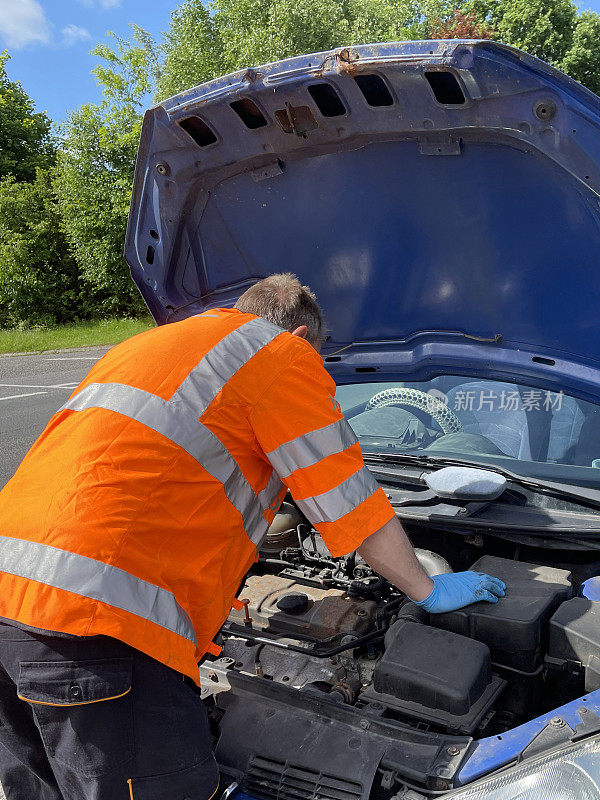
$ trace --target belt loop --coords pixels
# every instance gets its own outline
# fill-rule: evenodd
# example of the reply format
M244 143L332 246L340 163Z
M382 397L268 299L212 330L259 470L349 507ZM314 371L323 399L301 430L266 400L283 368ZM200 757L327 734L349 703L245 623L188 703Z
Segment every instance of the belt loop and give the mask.
M210 642L206 649L206 653L218 657L221 653L222 647L218 645L213 642Z

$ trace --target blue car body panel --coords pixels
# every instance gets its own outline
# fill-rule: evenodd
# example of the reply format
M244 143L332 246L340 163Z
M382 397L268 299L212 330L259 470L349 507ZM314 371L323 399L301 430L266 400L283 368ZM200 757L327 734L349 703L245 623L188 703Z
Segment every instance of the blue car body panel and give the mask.
M597 298L600 294L600 99L577 83L539 61L513 49L489 42L434 41L360 46L300 57L229 75L185 92L146 112L125 251L132 273L156 320L164 324L211 307L231 305L248 284L275 271L292 271L312 286L324 308L331 335L324 354L344 353L328 366L340 383L354 378L357 366L370 366L381 372L427 376L448 369L564 390L588 400L600 395L600 327L597 323ZM386 83L392 105L370 106L355 78L375 74ZM435 93L429 80L440 73L452 76L464 102ZM337 93L338 108L319 109L310 88L325 84ZM254 102L249 128L230 104ZM188 131L194 123L205 127L193 138Z
M586 713L600 715L600 690L597 690L513 729L507 731L500 736L491 736L474 742L472 749L454 779L455 786L460 786L471 782L505 765L517 760L522 752L546 727L552 719L560 720L573 730L582 723Z

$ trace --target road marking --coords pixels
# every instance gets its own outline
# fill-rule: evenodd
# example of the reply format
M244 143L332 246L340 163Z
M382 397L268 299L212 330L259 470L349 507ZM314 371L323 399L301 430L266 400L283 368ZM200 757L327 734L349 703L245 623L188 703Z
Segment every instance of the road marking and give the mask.
M38 395L42 395L49 394L46 392L34 392L30 393L8 396L4 397L0 397L0 401L15 399L33 396Z
M92 357L53 357L42 359L48 361L73 361L88 360L95 361L99 360L101 356L96 356Z
M45 389L62 389L75 388L79 383L70 383L51 385L38 385L16 384L8 384L0 383L0 388L22 388Z

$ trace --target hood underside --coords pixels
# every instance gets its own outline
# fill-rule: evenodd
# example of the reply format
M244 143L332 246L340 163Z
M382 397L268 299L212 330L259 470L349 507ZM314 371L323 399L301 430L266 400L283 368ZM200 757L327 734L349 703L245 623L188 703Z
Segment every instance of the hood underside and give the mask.
M275 272L293 271L315 291L326 315L330 336L325 349L332 370L340 379L369 365L378 371L427 375L441 368L517 377L593 399L600 397L600 331L597 321L597 299L600 295L600 99L571 79L519 51L489 42L435 41L360 46L291 59L230 75L192 89L148 111L144 121L125 251L133 276L158 324L173 321L215 306L229 306L254 281Z

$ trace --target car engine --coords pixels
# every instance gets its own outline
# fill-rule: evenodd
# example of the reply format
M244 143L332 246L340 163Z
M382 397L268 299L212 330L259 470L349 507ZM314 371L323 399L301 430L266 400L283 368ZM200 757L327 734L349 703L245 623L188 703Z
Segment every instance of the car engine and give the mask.
M222 656L201 666L202 692L213 726L217 756L222 773L255 797L345 799L375 796L417 799L452 787L452 777L473 740L501 734L569 700L600 687L600 604L576 596L583 578L596 567L581 557L574 567L551 563L543 550L521 559L514 545L487 546L483 536L462 536L424 528L409 532L413 541L433 548L416 547L417 556L429 575L466 568L495 575L507 584L507 594L497 604L479 603L448 614L430 615L418 608L354 553L334 560L318 533L309 526L293 504L285 502L282 507L239 594L243 609L232 612L221 633Z

